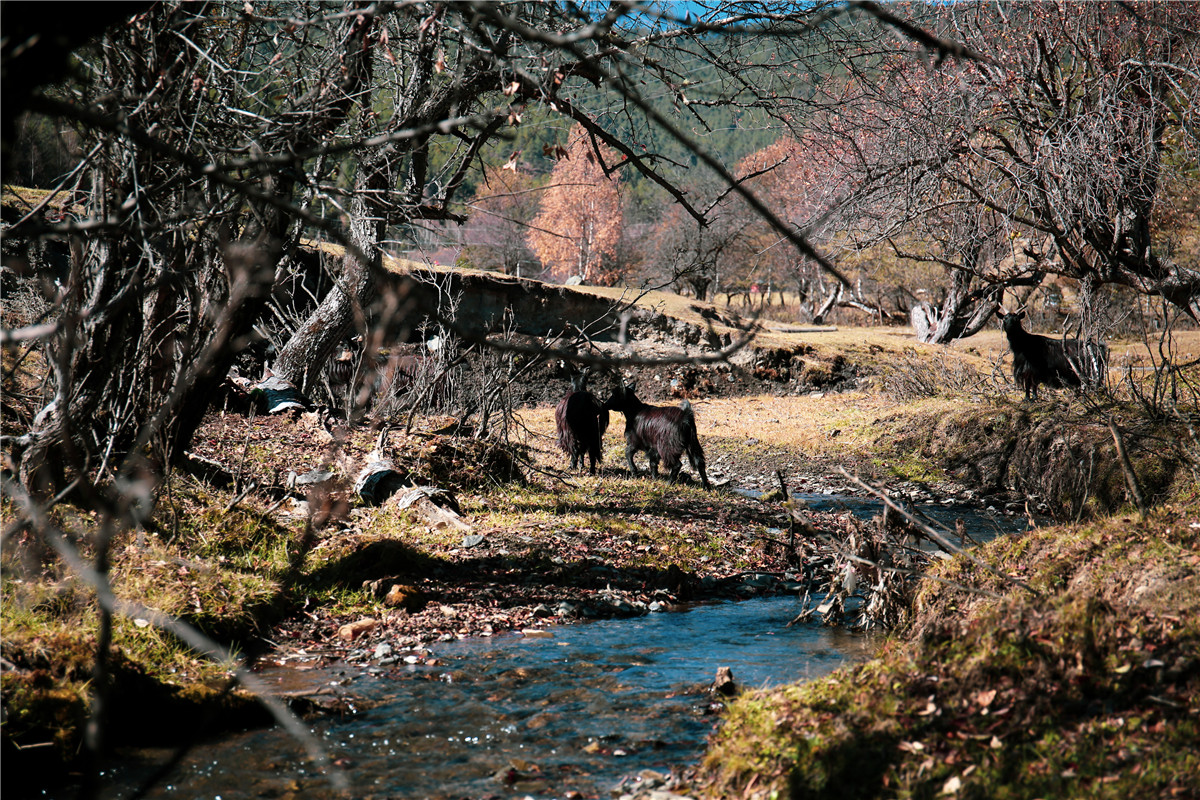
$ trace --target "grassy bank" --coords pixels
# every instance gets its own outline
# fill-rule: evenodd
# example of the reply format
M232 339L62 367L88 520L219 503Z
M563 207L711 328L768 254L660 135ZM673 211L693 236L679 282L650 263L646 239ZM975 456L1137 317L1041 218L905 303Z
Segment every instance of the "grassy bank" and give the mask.
M1018 539L999 540L980 551L980 558L1025 586L984 573L959 560L938 569L939 577L999 595L994 597L927 582L907 630L869 664L810 683L747 696L734 703L705 763L708 792L713 796L845 798L892 797L1195 797L1200 789L1200 621L1200 510L1166 507L1145 521L1122 515L1088 525L1046 529Z

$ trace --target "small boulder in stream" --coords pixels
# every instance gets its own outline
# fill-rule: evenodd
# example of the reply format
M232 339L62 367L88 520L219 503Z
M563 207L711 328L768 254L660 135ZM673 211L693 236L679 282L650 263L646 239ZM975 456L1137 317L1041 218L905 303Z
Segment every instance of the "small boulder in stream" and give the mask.
M714 680L710 688L710 694L716 697L733 698L740 692L740 688L734 679L731 668L724 666L718 669Z

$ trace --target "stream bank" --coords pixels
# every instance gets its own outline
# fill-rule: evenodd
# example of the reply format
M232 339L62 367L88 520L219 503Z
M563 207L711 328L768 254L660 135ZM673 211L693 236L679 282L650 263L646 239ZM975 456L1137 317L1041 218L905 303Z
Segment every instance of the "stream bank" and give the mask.
M842 798L849 797L1196 797L1200 791L1200 621L1200 506L1194 503L1160 509L1143 521L1125 514L1084 525L1049 528L985 545L977 555L1001 574L996 577L958 558L934 571L949 583L925 582L909 625L870 663L815 681L752 694L735 703L704 759L705 796Z

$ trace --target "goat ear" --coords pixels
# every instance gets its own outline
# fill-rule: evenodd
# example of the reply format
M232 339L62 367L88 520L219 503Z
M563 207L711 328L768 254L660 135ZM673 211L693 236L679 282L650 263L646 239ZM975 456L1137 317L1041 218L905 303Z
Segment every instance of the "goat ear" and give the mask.
M998 306L995 312L995 314L998 318L1003 319L1007 315L1007 311L1002 306Z
M1023 309L1017 312L1017 318L1021 320L1025 319L1026 315L1025 309L1024 311Z

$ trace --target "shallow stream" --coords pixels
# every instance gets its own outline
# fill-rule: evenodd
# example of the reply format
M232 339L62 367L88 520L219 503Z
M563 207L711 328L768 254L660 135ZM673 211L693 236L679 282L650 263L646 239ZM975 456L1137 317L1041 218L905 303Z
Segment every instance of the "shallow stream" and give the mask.
M260 678L281 692L342 694L364 708L339 719L321 719L311 728L350 785L352 797L401 798L564 797L606 797L619 783L632 790L639 774L696 763L715 722L707 691L719 667L729 666L740 686L763 687L819 677L847 663L871 657L876 637L807 624L787 625L800 610L799 598L789 596L709 604L627 620L607 620L548 628L543 635L497 637L432 645L429 654L437 663L375 667L275 668L260 673ZM200 746L148 797L195 798L333 797L331 782L306 758L302 747L280 729L247 732ZM104 776L105 797L126 798L169 753L145 749ZM974 538L983 539L1024 526L1014 519L934 507L927 508L948 524L962 517ZM818 511L842 505L864 516L879 512L872 500L814 495L801 497Z
M760 687L818 677L873 652L875 637L807 624L787 627L800 608L797 597L777 597L715 604L700 604L681 611L549 628L547 636L510 636L440 644L431 648L440 665L373 668L273 669L259 675L267 683L289 692L325 687L363 699L373 707L339 721L321 720L313 729L358 797L453 798L497 795L559 797L572 790L587 796L604 796L624 778L648 769L662 772L697 761L716 718L709 713L707 689L720 666L730 666L739 685ZM329 783L307 764L302 748L281 730L248 732L197 748L167 782L148 796L182 798L240 798L333 793ZM127 798L146 771L129 762L105 778L109 786L130 786L105 796ZM144 765L166 757L166 752L140 751Z

